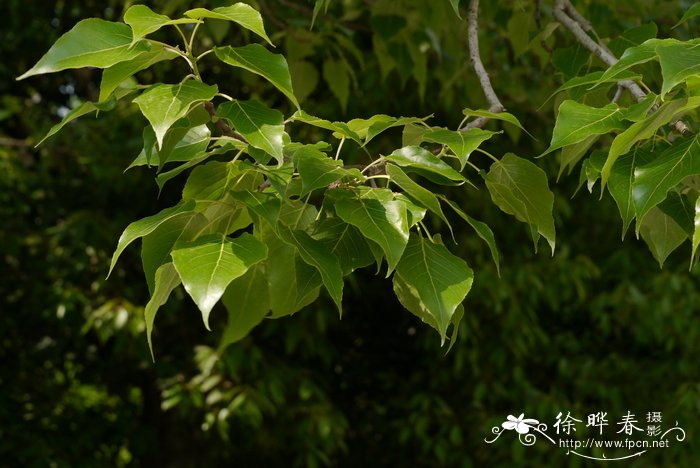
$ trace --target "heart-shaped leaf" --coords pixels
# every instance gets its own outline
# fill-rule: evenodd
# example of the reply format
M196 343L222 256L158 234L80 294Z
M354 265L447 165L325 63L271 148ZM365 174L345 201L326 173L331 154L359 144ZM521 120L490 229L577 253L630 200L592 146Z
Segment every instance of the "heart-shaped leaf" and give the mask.
M132 242L137 239L151 233L163 223L168 220L193 210L196 204L192 201L182 202L175 206L163 210L157 214L142 219L131 223L127 227L121 235L111 261L108 276L109 276L123 250Z
M540 234L546 238L553 254L555 246L555 228L552 214L554 197L548 186L547 176L545 172L530 161L521 158L509 152L500 161L493 163L488 173L485 177L486 184L494 203L505 212L528 224L536 248Z
M79 22L69 31L59 38L44 56L29 70L16 79L21 80L34 75L56 72L67 69L87 67L106 68L120 62L133 59L149 49L149 44L143 40L132 46L132 31L127 25L95 18L91 18Z
M668 191L688 176L700 174L700 137L696 136L676 141L648 164L636 168L632 191L637 219L638 219L637 232L639 232L640 224L646 214L665 199Z
M458 306L462 303L469 291L473 281L473 272L464 260L453 255L443 245L432 242L414 233L410 238L402 258L396 269L396 275L414 291L421 304L424 311L432 318L431 322L441 335L443 343L446 337L446 331Z
M157 84L151 87L141 95L134 100L155 131L158 148L162 146L165 135L168 130L175 122L183 117L196 105L214 98L218 91L217 85L211 86L195 80L187 80L176 85Z
M262 18L259 12L249 5L242 3L236 3L229 6L216 8L209 10L202 8L196 8L185 12L185 16L196 19L209 18L234 22L242 27L251 31L264 39L271 45L273 45L265 31Z
M192 19L184 18L173 20L167 16L155 13L148 7L144 5L132 5L124 14L124 22L130 26L133 32L133 41L135 42L149 34L154 32L167 25L185 24L198 22Z
M200 309L206 328L209 329L209 316L212 308L219 300L230 283L235 279L241 276L253 265L265 259L268 252L265 244L250 234L246 233L234 239L218 234L208 235L191 242L184 243L176 247L171 253L175 267L186 290Z
M227 119L240 134L247 140L249 144L270 154L281 163L283 158L284 115L280 112L270 108L257 100L243 101L236 100L225 102L218 106L217 113L220 117Z
M251 44L241 47L234 47L228 46L214 49L217 57L225 63L233 66L242 68L259 75L266 79L284 94L299 109L299 105L293 91L288 65L284 56L272 53L259 44Z
M339 194L337 189L332 192L336 196L335 209L338 215L343 221L357 227L364 236L378 244L386 255L388 266L387 277L393 271L402 255L409 238L407 208L405 203L394 199L394 195L391 191L384 189L368 189L358 192L343 191L344 196Z

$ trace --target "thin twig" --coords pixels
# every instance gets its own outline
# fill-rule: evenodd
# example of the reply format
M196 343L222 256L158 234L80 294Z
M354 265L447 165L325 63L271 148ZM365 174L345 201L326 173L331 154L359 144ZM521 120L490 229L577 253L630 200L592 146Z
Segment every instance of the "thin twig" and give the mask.
M606 47L593 40L586 32L592 30L592 26L575 8L568 0L556 0L553 12L554 17L562 24L567 27L579 42L596 56L600 58L604 63L610 67L616 64L619 60ZM639 102L646 97L646 93L632 80L622 80L618 84L626 89L631 93L635 100Z
M482 89L489 105L489 111L496 113L506 111L504 107L497 96L491 84L490 79L481 59L479 48L478 31L478 18L479 0L471 0L468 15L468 43L470 59L474 70L479 80ZM466 124L459 130L463 131L473 128L482 127L489 119L484 117L480 117Z

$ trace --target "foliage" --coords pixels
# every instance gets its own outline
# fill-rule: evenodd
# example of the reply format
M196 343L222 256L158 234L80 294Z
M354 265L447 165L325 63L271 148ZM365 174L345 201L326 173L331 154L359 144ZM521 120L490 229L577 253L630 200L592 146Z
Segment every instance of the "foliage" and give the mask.
M21 79L39 74L86 66L105 69L99 103L87 102L64 118L50 134L86 111L110 110L104 103L127 98L137 105L150 125L144 129L144 150L130 166L146 165L158 168L161 189L169 174L178 174L195 166L185 183L180 204L130 224L121 236L110 266L110 272L124 249L136 239L144 238L142 256L153 297L146 307L148 342L157 310L180 283L199 307L207 329L212 308L226 293L240 297L255 296L261 303L252 316L246 300L224 301L229 313L226 335L240 340L269 313L276 318L295 313L316 298L322 285L342 315L343 278L362 266L387 264L387 277L394 273L394 292L407 309L437 330L444 344L450 324L456 330L464 313L460 305L470 290L474 272L431 234L424 219L428 210L441 221L447 221L439 200L423 185L450 186L472 183L453 166L479 168L469 161L471 154L496 133L479 129L457 130L429 126L425 118L396 118L381 114L339 123L311 116L299 109L286 59L258 44L218 47L194 51L201 19L213 18L232 22L268 41L259 12L239 2L226 8L188 10L182 18L173 20L139 4L124 12L124 24L95 19L83 20L61 37ZM510 152L503 160L495 160L484 178L495 204L529 225L536 248L541 233L554 251L553 197L543 170ZM282 113L255 99L233 98L203 80L199 62L209 55L228 65L260 75L287 97L297 110L286 121ZM184 59L191 71L178 84L134 84L133 74L162 60ZM292 141L285 129L285 123L299 123L331 131L337 146L323 140L305 144ZM411 132L411 141L385 155L374 153L370 141L394 126ZM146 37L166 26L174 26L182 37L184 50ZM475 222L498 259L492 232L484 223ZM344 143L363 149L364 155L352 155ZM513 115L502 114L505 119L523 128ZM194 24L188 37L179 26ZM220 135L212 136L208 124L216 125ZM226 99L216 106L212 102L215 97ZM455 206L447 197L442 200L449 206Z
M505 412L519 410L549 418L561 409L622 411L658 409L687 427L690 441L697 432L696 269L688 274L680 251L668 257L660 274L630 236L620 245L616 217L614 170L606 185L614 198L568 200L577 180L562 179L553 185L558 255L527 252L524 232L498 213L487 190L434 185L402 165L385 169L397 186L429 211L424 223L476 272L460 327L460 339L444 359L438 342L386 292L394 286L372 267L344 277L343 321L335 319L332 301L314 301L291 320L268 320L233 347L196 324L185 291L177 288L158 314L156 366L151 365L143 338L143 307L147 290L139 282L142 267L153 289L160 256L142 262L127 248L108 281L103 282L114 241L127 223L178 204L187 175L161 171L150 185L146 169L157 153L154 132L148 132L145 145L137 137L146 123L124 99L109 112L99 109L100 119L71 122L39 149L2 147L3 243L3 328L13 331L3 342L0 454L12 464L195 466L240 462L249 465L380 465L465 466L571 464L571 457L518 450L517 446L485 447L483 437ZM260 3L270 38L286 56L296 97L305 110L333 122L342 116L435 114L428 126L458 129L462 106L481 107L484 102L465 55L464 28L451 9L457 2L319 2L311 30L312 14L273 0ZM579 100L583 88L567 88L536 110L563 81L601 65L548 17L548 3L543 1L538 23L534 2L482 2L483 57L502 100L538 140L527 138L515 126L490 123L488 128L506 132L485 142L490 153L532 156L545 151L555 125L550 116L568 98L600 110L614 94L600 86ZM125 11L119 1L52 4L10 1L8 18L23 18L6 29L3 98L2 133L35 144L41 133L88 97L96 104L106 100L93 69L84 69L12 83L10 78L29 67L36 54L83 17L98 16L117 22ZM637 0L623 3L579 2L579 6L593 21L602 40L620 57L635 29L655 20L654 35L688 40L694 22L671 29L684 12L676 4ZM199 63L208 81L256 100L288 117L294 112L282 94L247 70L219 65L212 54ZM190 72L168 51L142 57L157 64L134 75L141 83L173 83ZM236 24L205 19L195 47L205 50L213 43L239 45L259 37L236 30ZM588 151L582 172L600 173L613 139L605 134L593 143L565 148L561 158ZM698 452L688 443L680 450L643 458L636 466L669 461L692 466ZM301 121L284 125L294 141L317 142L333 135ZM446 145L459 157L460 140L441 140L441 128L420 144L410 137L416 123L407 126L401 146ZM378 134L368 145L373 154L393 154L401 127ZM643 76L648 85L662 82L652 60L619 77ZM360 146L346 139L340 154L350 164L369 162ZM154 2L152 9L170 15L202 5L179 2ZM222 126L210 123L190 140L194 146L221 134ZM224 309L215 305L209 321L213 330L223 330ZM549 157L531 161L553 178L559 169ZM259 282L260 263L231 285ZM173 45L179 36L171 26L155 32L158 38ZM124 176L120 173L143 147L137 166ZM291 271L319 271L300 259ZM241 295L230 287L221 302L235 302ZM489 160L468 159L486 174ZM319 188L308 201L318 206L324 190ZM498 276L492 257L506 259ZM122 83L116 66L110 87ZM159 236L146 237L150 249L158 245ZM264 300L245 307L269 309ZM641 159L659 154L636 149ZM694 129L693 113L682 120ZM488 230L466 213L488 222ZM619 107L632 105L623 93ZM225 4L211 1L211 11Z

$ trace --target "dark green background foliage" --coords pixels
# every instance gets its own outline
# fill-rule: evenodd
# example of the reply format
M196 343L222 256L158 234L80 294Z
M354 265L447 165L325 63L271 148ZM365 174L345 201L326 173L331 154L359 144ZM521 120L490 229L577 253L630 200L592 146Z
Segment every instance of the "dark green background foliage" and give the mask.
M159 192L151 172L141 167L122 173L141 148L142 119L136 106L123 104L96 119L85 116L35 150L34 146L64 112L99 94L99 70L82 69L15 82L65 31L87 16L119 21L127 1L7 1L2 19L0 79L0 326L0 459L5 466L464 466L585 466L583 460L543 444L525 449L508 434L492 446L483 442L508 414L524 414L552 425L559 410L579 416L606 410L613 420L628 412L662 411L666 426L677 420L686 431L686 442L651 452L625 466L692 466L699 457L700 377L698 269L688 269L687 245L670 256L662 269L632 232L620 243L620 217L612 198L576 193L577 175L555 179L560 167L554 154L535 162L550 174L558 241L553 259L542 242L535 254L526 227L495 208L485 191L456 186L448 193L464 210L493 227L503 257L499 279L487 246L455 218L456 252L477 272L467 300L459 339L446 357L435 332L404 311L390 292L392 282L363 269L346 280L342 321L327 294L292 318L268 320L216 358L226 313L220 304L214 308L208 333L192 300L179 289L159 313L153 339L157 362L151 363L142 311L149 298L136 248L127 249L109 280L104 280L116 239L127 224L178 202L183 176ZM330 1L310 30L313 2L301 0L262 0L252 3L262 12L268 34L290 63L296 91L307 113L339 121L378 114L434 117L430 125L454 127L462 120L461 108L488 108L466 56L466 28L446 1ZM538 37L551 21L551 4L538 2L501 0L481 3L482 56L502 102L537 139L492 122L485 128L507 132L483 145L493 155L512 152L529 159L545 151L552 136L554 110L565 97L546 100L566 79L585 72L575 40L562 28ZM688 6L687 2L629 0L577 2L603 38L617 39L625 31L654 21L660 37L693 38L697 20L671 30ZM256 76L224 69L212 61L201 71L223 89L259 99L290 115L289 101ZM251 41L224 23L211 23L204 32L213 45ZM174 61L140 75L144 82L177 82L186 70ZM189 8L229 3L163 0L148 3L154 10L176 17ZM401 132L386 132L374 142L376 151L395 148ZM310 127L292 127L296 141L319 138ZM622 40L610 47L619 55L628 45ZM486 169L490 161L475 154L475 164ZM177 41L172 31L162 30L160 39ZM611 97L603 94L588 101L602 105Z

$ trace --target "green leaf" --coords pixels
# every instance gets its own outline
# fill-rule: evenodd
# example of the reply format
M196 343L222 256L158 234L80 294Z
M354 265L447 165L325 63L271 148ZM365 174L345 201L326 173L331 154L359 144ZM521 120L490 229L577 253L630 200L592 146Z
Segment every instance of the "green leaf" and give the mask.
M127 227L121 235L111 261L109 271L107 276L109 276L123 250L132 242L137 239L151 233L164 222L185 212L192 211L196 204L192 200L163 210L156 214L131 223Z
M663 80L660 96L664 98L669 91L689 78L700 74L700 40L695 39L690 41L685 42L675 41L657 49Z
M357 227L365 237L377 243L385 253L388 265L387 277L393 271L401 257L409 238L407 207L403 202L394 200L394 194L388 189L368 189L363 191L356 192L342 191L346 196L339 196L339 190L332 191L337 198L335 204L336 213L344 221Z
M700 198L699 196L695 203L694 222L694 228L692 238L691 264L691 268L694 263L695 256L697 249L700 244Z
M152 295L145 308L145 316L147 339L152 358L155 362L152 341L152 331L156 314L159 308L166 303L171 293L181 282L173 263L166 263L158 268L155 274L155 284Z
M37 147L43 143L47 139L57 133L66 125L76 119L87 114L97 111L110 111L116 106L116 99L112 98L104 102L97 102L97 103L88 101L73 109L57 124L53 126L45 136L37 143Z
M345 113L347 109L347 104L350 93L350 77L343 61L329 58L324 61L322 71L323 77L332 93L334 94L341 104L342 112Z
M309 95L317 88L319 80L319 75L318 71L314 65L308 61L300 60L291 61L291 59L288 64L292 81L292 85L299 102L304 102Z
M602 70L598 71L592 72L582 76L576 76L568 80L553 92L552 96L560 92L571 89L583 86L590 86L589 90L599 85L607 83L609 84L616 83L621 80L633 80L640 79L642 75L629 71L622 71L614 78L601 79L606 71Z
M221 198L227 191L232 189L236 181L241 181L244 176L255 178L255 172L249 164L238 161L226 162L212 161L193 170L186 183L182 195L183 199L208 200L215 200ZM244 188L250 188L250 184L248 186ZM253 186L254 182L249 183Z
M181 244L171 252L174 265L186 290L200 309L206 328L209 329L209 315L213 307L223 294L228 285L235 279L243 275L253 265L267 258L268 251L265 244L250 234L245 233L237 238L231 239L219 234L208 235L191 242Z
M122 83L137 72L146 69L159 62L173 59L179 55L175 52L165 48L157 43L153 43L149 51L145 52L130 60L123 61L106 68L103 73L100 88L99 100L103 101Z
M638 219L637 232L639 232L640 223L648 212L664 200L668 191L682 181L686 177L700 173L700 137L696 136L676 141L648 164L636 168L632 191L637 219Z
M683 229L669 216L662 212L658 207L654 207L648 213L641 222L640 230L642 239L646 242L652 254L662 268L667 257L687 239L687 235Z
M684 195L675 191L670 191L668 194L666 199L658 205L658 208L665 214L675 221L684 231L689 238L693 237L694 225L694 208L687 197Z
M465 298L471 287L473 280L473 273L465 261L453 255L443 245L434 243L415 234L409 240L404 254L396 268L396 274L415 292L426 312L433 320L444 344L447 329L457 308Z
M253 221L244 205L234 198L228 193L223 199L200 201L197 204L197 209L207 218L207 223L201 231L203 233L220 233L226 235L232 234L241 229L245 229L253 223Z
M324 243L326 247L334 257L338 258L344 277L356 269L368 266L374 261L369 245L357 228L344 222L340 218L334 217L329 218L325 218L317 224L312 235L313 238Z
M270 52L262 46L258 44L251 44L241 47L234 47L228 46L214 49L216 56L225 63L233 66L242 68L259 75L266 79L278 89L299 109L299 104L294 94L287 62L282 55L274 54Z
M317 269L320 274L324 285L336 305L341 316L342 315L343 273L338 260L326 247L322 242L314 239L304 231L289 228L283 224L279 224L278 229L282 240L292 245L298 250L299 254L303 261Z
M302 190L300 195L303 196L314 190L327 187L331 184L340 180L345 177L352 177L362 181L365 178L356 170L352 172L343 168L343 162L338 160L334 160L324 153L309 145L302 145L291 152L292 160L302 180Z
M467 180L458 172L446 163L427 150L417 146L409 146L394 151L390 155L385 157L386 160L402 167L406 167L408 171L417 173L436 183L446 185L458 185L463 183Z
M390 128L409 125L423 122L432 116L423 118L411 117L403 117L397 118L382 114L378 114L366 119L354 119L348 122L348 127L359 135L364 141L363 146L367 145L371 140L381 133Z
M580 142L594 135L600 135L625 127L624 121L624 110L613 103L601 108L590 107L572 100L567 100L560 105L550 146L543 154L547 154L557 149Z
M503 211L514 216L519 220L528 224L536 251L539 234L547 239L553 255L555 246L555 228L552 214L554 197L548 186L547 176L544 171L531 162L508 152L500 161L493 163L488 173L485 177L486 184L494 203Z
M497 133L476 128L465 131L454 131L443 128L437 128L423 133L421 140L446 145L456 155L460 162L460 171L464 168L471 153L485 141L489 139Z
M235 100L225 102L218 106L217 111L218 115L230 121L234 128L253 146L267 152L281 163L283 158L284 115L280 112L270 108L257 100L243 101Z
M268 287L266 270L263 264L259 263L253 266L242 276L232 281L227 288L222 297L222 301L228 312L228 320L219 345L219 350L223 350L228 346L246 337L253 328L259 324L270 310L270 298L267 292Z
M618 62L606 70L600 79L600 82L615 80L619 80L623 72L634 66L642 64L657 58L657 46L668 44L665 40L653 38L646 41L638 46L628 48L623 54Z
M608 188L619 209L623 224L622 235L623 239L635 215L634 200L632 194L633 183L635 175L635 171L638 166L643 165L654 159L655 154L646 148L639 146L617 160L612 168L609 178Z
M492 112L485 110L474 110L467 108L463 109L463 114L467 117L483 117L488 118L494 120L501 120L511 124L524 131L529 135L534 138L522 125L516 117L509 113L505 112Z
M35 75L56 72L67 69L87 67L106 68L120 62L133 59L148 49L149 45L145 42L139 42L132 46L132 31L126 24L106 21L101 19L91 18L79 22L69 31L59 38L44 56L29 70L16 79L21 80Z
M242 27L251 31L264 39L271 45L273 45L265 31L263 21L259 12L249 5L242 3L236 3L230 6L214 8L213 10L209 10L202 8L196 8L185 12L185 16L196 19L209 18L235 22Z
M211 86L195 80L187 80L176 85L157 84L151 87L141 95L134 100L155 131L158 147L161 148L166 132L175 122L186 115L195 105L213 99L218 91L217 85Z
M568 168L570 173L576 165L585 155L592 145L599 139L600 135L593 135L577 143L563 147L561 151L560 164L559 172L557 178L561 177L564 171Z
M269 193L262 193L254 191L233 191L228 194L235 199L245 204L249 211L261 219L266 221L273 229L277 224L280 213L281 203L280 199L274 195Z
M167 16L155 13L148 7L144 5L135 5L128 8L124 15L124 22L130 26L133 32L133 43L167 25L185 24L198 22L195 20L184 18L173 20Z
M691 18L700 15L700 3L696 3L689 8L688 8L680 20L672 27L674 28L685 22Z
M629 152L634 144L640 141L653 137L661 126L668 124L673 117L686 103L686 99L680 99L667 102L663 104L655 111L645 119L635 123L615 137L610 147L609 154L601 172L602 185L605 186L610 175L611 170L618 157Z
M463 219L472 227L477 234L487 245L491 254L499 276L500 278L500 255L493 232L487 224L477 220L465 213L457 204L443 196L439 197L445 202Z
M442 209L437 197L429 190L423 187L414 181L404 172L397 166L388 163L385 170L390 177L390 181L398 186L411 198L424 207L436 214L440 219L444 221L452 234L452 228Z
M342 122L332 122L307 114L305 111L299 110L289 119L292 121L297 122L301 122L320 128L333 131L335 136L335 134L339 135L338 138L349 138L361 145L362 145L362 138L357 133L350 129L346 123Z
M320 274L316 269L301 260L296 248L284 242L273 232L272 228L264 228L262 232L262 237L269 250L268 258L266 262L268 278L268 290L270 298L271 317L276 318L292 314L314 301L318 296L322 282Z
M142 238L141 260L149 291L153 293L155 285L155 274L159 267L171 261L170 252L176 243L194 240L205 228L207 224L207 218L198 212L186 212L168 219L162 223L154 230Z
M449 0L451 5L454 10L457 17L461 19L460 13L459 10L459 6L460 0Z

